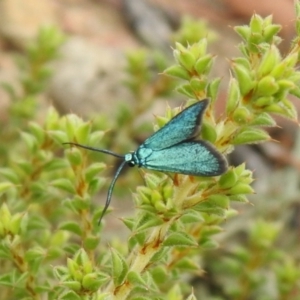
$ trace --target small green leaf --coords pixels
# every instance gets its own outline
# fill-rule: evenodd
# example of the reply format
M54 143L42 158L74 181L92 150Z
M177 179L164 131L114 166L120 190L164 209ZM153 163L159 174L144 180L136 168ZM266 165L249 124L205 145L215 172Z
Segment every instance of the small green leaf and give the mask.
M87 122L80 124L76 129L76 137L79 143L86 143L90 134L91 128L91 124L88 122Z
M151 190L155 189L164 182L167 178L167 176L160 177L154 174L148 173L146 174L145 174L144 178L146 182L147 187L149 187L149 195L151 195Z
M76 292L80 291L81 289L81 283L77 281L73 280L67 280L69 281L65 280L67 281L63 281L61 284ZM77 297L73 298L74 299L82 299L80 298L75 298Z
M101 178L95 178L90 181L89 184L88 192L92 195L96 194L101 188L102 187L103 187L106 181L104 178L100 177Z
M135 223L135 231L138 233L144 230L157 226L161 225L164 222L158 216L151 213L146 212L142 214L141 214Z
M255 83L252 77L250 70L248 70L243 66L234 62L232 64L232 68L239 84L240 91L241 95L245 96L246 95L255 87Z
M182 66L188 71L192 71L196 61L194 56L191 51L190 51L177 42L176 44L176 48L173 52L174 56L178 63Z
M19 182L19 178L15 171L14 171L10 168L0 168L0 174L6 179L10 181L12 182L10 183L18 184Z
M37 214L35 215L31 215L28 219L28 223L27 225L30 230L44 230L48 228L49 226L49 224L43 216ZM26 232L26 230L23 231Z
M297 97L298 98L300 98L300 89L297 85L292 89L290 90L290 94L291 94Z
M127 277L128 281L134 286L141 286L146 287L147 285L147 284L144 280L140 273L133 271L129 271Z
M67 275L68 275L69 271L68 268L67 268L64 266L56 266L55 268L54 266L53 272L56 278L60 280Z
M73 291L65 291L67 292L63 293L63 295L61 295L60 299L63 300L82 300L82 297L78 295L78 294Z
M251 31L255 33L260 33L262 31L263 27L263 21L262 17L258 16L260 15L254 14L251 19L250 22L249 26L250 26Z
M168 247L171 246L190 246L194 247L198 246L198 244L196 240L185 232L172 232L174 233L170 233L163 243L163 245Z
M279 50L275 45L271 45L269 49L263 56L261 60L261 62L257 70L257 74L258 78L261 78L266 75L270 74L270 73L274 68L277 64L279 64L281 60L281 56Z
M223 189L225 189L230 188L236 184L238 178L234 169L230 169L220 177L219 182L219 186Z
M147 237L145 232L141 232L130 236L129 242L130 244L134 244L134 245L138 243L139 245L143 245L144 244Z
M9 229L10 232L15 235L20 234L21 227L21 223L24 217L24 214L18 213L17 213L13 215L10 222ZM23 232L25 232L24 230ZM26 220L26 217L25 218Z
M197 300L197 299L193 292L185 299L188 300Z
M283 106L286 113L283 115L292 120L293 120L297 121L298 113L296 108L294 104L289 100L285 98L281 101L281 105Z
M270 138L269 134L265 131L261 129L249 127L247 127L242 129L241 129L237 135L235 137L232 142L232 144L236 145L243 144L256 143L270 140Z
M89 235L89 236L85 238L84 243L85 248L88 250L95 250L99 244L100 241L99 236Z
M207 38L200 38L200 41L198 38L190 47L191 52L195 55L194 56L198 58L201 57L205 56L207 52L208 42ZM193 35L195 35L195 32L193 32ZM202 28L202 25L201 26Z
M67 164L66 160L58 158L52 158L51 161L47 162L43 167L43 170L48 172L63 169L68 167L68 162Z
M216 126L214 126L211 124L207 122L203 122L201 132L202 136L204 140L208 140L209 142L214 143L217 139L217 137Z
M211 225L207 226L205 226L202 231L202 238L206 239L210 237L211 236L218 234L224 231L225 230L221 227L217 225L212 225L210 224L216 223L216 218L210 218L210 220L207 220L207 223ZM228 211L230 210L225 210Z
M6 203L3 203L0 208L0 221L4 228L8 229L9 228L12 216L10 212L9 208Z
M53 180L51 183L51 185L59 189L63 190L72 194L75 194L75 189L73 185L69 179L65 178L58 178L60 179Z
M43 128L38 124L34 122L29 122L29 126L30 130L37 140L39 144L42 144L45 138L45 132Z
M47 259L52 260L60 259L62 256L66 255L66 249L61 247L62 246L50 246L47 250Z
M19 168L28 176L28 174L32 174L33 170L33 163L32 165L31 161L23 159L20 158L16 163L17 163Z
M207 84L207 98L208 96L211 100L211 103L214 103L217 99L219 88L221 82L221 78L216 78L212 80Z
M204 74L202 73L206 74L209 72L212 66L213 62L213 56L210 54L206 54L198 59L195 64L195 69L198 74L199 75Z
M180 217L180 221L185 224L194 223L199 223L204 221L204 219L200 213L196 211L190 209L190 210L185 211L185 213Z
M41 247L37 246L35 246L27 251L26 250L25 258L27 262L29 262L33 261L37 259L43 259L45 258L47 254L45 250Z
M189 84L184 84L186 85L182 85L178 87L177 87L176 91L190 98L195 98L195 94L194 91Z
M8 272L10 273L2 274L0 276L0 284L4 286L10 287L14 287L15 285L15 279L16 281L15 277L14 272ZM22 286L21 284L20 286Z
M275 126L276 124L275 120L270 116L270 114L264 112L254 117L254 118L250 123L249 125L256 126Z
M131 231L132 231L135 225L135 219L133 218L127 217L129 218L122 218L122 220L126 227Z
M168 278L169 274L168 271L165 266L161 265L157 265L159 266L156 266L152 269L151 274L153 276L153 280L158 283L163 282L165 282Z
M103 284L108 280L108 278L107 276L103 276L105 274L102 274L102 276L99 276L101 274L93 272L88 274L87 274L83 277L82 282L82 287L87 290L94 291L98 290L101 286Z
M72 166L78 166L82 164L83 156L82 150L79 149L75 147L70 146L72 147L71 149L67 148L65 151L67 157ZM69 147L69 145L65 145L65 147Z
M134 297L134 296L130 299L133 300L153 300L153 298L151 297L144 296L140 296ZM156 298L158 297L154 298L158 300L164 300L161 298ZM144 293L147 292L149 293L149 289L148 291L143 290L145 291L143 291Z
M82 124L83 124L83 120L76 115L74 114L67 114L65 118L65 128L68 139L73 139L76 135L76 131L78 127Z
M270 24L264 28L263 35L266 41L267 42L271 43L275 35L280 31L282 27L280 25L276 24Z
M237 79L231 76L229 84L229 88L227 100L226 105L226 110L227 114L231 114L236 110L239 105L240 100L241 96L239 87Z
M249 203L249 200L248 200L246 195L238 194L236 195L231 195L229 196L231 201L235 201L245 203Z
M162 263L167 263L168 256L169 250L170 252L169 248L165 247L161 247L161 248L158 252L157 251L151 259L151 262L156 262L160 261Z
M229 207L229 198L227 196L219 194L215 194L208 197L207 201L211 202L215 205L219 207L224 209L228 209Z
M89 209L90 205L90 199L88 196L87 198L81 197L77 195L71 200L72 199L67 199L63 201L63 205L64 205L69 208L73 209L78 212L85 209Z
M69 139L67 135L64 131L60 130L48 130L47 132L52 139L57 143L60 145L62 145L64 143L69 141Z
M245 106L241 106L241 107L236 108L233 113L232 117L234 121L238 124L242 124L241 125L249 123L249 122L252 118L252 114Z
M27 148L32 152L30 153L35 153L37 151L38 147L38 142L35 136L34 136L30 134L25 132L21 132L21 137L25 143Z
M245 26L235 26L234 29L244 40L245 41L247 41L249 38L251 34L251 30L249 26L243 25Z
M4 82L0 82L0 85L3 90L10 96L11 100L15 101L18 97L16 94L16 90L14 86L11 84Z
M106 166L105 164L100 162L101 163L94 163L88 167L85 171L85 179L88 183L89 182L97 175L104 170Z
M238 194L253 194L254 192L253 188L248 184L242 183L237 183L236 185L229 190L229 194L233 195Z
M195 77L190 80L190 85L192 89L193 90L198 93L202 91L206 91L205 90L207 86L207 80L205 80L197 78L196 79Z
M194 260L191 258L187 256L184 257L175 263L174 267L178 268L182 270L188 271L189 272L200 271L200 267L199 263Z
M200 244L201 248L208 250L213 250L219 248L219 244L218 242L211 239L208 239L208 240Z
M255 95L258 96L271 96L275 94L279 89L280 88L279 83L280 82L277 82L273 76L267 75L269 76L264 76L258 83L255 91Z
M74 260L70 258L67 258L67 266L70 274L72 278L78 281L81 281L83 275L81 269L81 268L78 263Z
M174 300L182 300L183 296L182 297L182 292L181 288L179 284L175 284L168 292L167 297L167 299Z
M112 272L114 284L117 286L121 284L122 284L128 271L128 267L124 257L116 250L112 248L111 247L111 252L112 268Z
M95 145L99 144L102 139L104 135L104 132L102 131L94 131L96 132L92 132L89 136L89 144L91 145Z
M101 293L99 296L98 294L96 300L111 300L112 297L111 292L101 292ZM83 299L81 298L80 298L81 300Z
M78 265L81 265L81 267L80 269L84 274L91 273L93 269L92 264L92 263L88 254L84 248L80 248L75 254L74 256L74 260L76 261Z
M63 222L59 227L60 230L66 230L70 232L74 233L80 236L82 235L82 230L80 226L79 227L78 223L71 221L65 221L67 222Z
M0 182L0 193L3 193L10 189L10 188L14 186L14 184L11 184L13 183L6 181L8 182Z
M190 76L187 70L182 67L183 66L177 65L175 65L168 68L164 71L164 74L186 80L189 80Z
M255 99L254 104L254 105L258 107L262 107L263 109L267 106L273 104L274 100L274 97L272 96L262 96Z
M212 202L206 201L204 201L194 206L193 209L200 212L204 212L215 215L219 216L224 217L225 213L225 211L224 209L217 206Z

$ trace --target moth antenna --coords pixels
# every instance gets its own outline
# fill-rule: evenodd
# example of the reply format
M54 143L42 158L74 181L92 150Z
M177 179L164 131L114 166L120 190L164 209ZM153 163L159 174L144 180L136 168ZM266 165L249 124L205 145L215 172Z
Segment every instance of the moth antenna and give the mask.
M114 186L123 168L127 162L124 160L118 168L112 181L109 188L108 192L107 197L104 208L99 219L98 224L99 226L101 222L101 221L107 210L110 204L111 200L111 198Z
M100 149L88 146L87 146L80 144L71 142L62 143L65 145L71 145L75 146L89 150L97 152L99 152L111 155L112 156L120 158L124 158L124 156L122 155L120 155L109 150L104 149Z

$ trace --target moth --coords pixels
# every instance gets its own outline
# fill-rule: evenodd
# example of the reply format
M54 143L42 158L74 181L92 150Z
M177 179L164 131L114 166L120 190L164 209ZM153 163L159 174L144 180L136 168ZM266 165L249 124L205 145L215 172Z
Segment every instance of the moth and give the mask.
M71 142L64 143L82 148L107 154L123 159L115 174L109 187L105 205L99 220L100 223L110 204L114 186L122 170L126 164L131 167L137 166L152 170L198 176L204 176L211 177L220 175L227 170L227 162L223 155L219 152L207 141L196 139L199 134L204 113L209 103L209 99L204 99L184 109L161 128L149 137L134 151L124 155L120 155L109 150L96 148Z

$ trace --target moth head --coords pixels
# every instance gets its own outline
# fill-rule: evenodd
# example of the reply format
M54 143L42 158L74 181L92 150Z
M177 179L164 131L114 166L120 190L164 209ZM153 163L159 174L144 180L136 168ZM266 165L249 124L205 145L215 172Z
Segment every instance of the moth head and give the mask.
M129 167L134 167L136 164L133 158L133 157L132 153L128 153L130 154L126 154L124 158L127 163Z

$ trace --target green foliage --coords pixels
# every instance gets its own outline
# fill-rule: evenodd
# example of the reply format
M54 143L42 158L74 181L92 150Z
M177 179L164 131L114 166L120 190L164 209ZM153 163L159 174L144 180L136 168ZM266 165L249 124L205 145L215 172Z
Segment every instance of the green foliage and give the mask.
M9 94L11 102L9 110L10 119L8 123L0 119L0 125L2 132L2 139L13 147L19 137L19 128L26 130L29 121L34 120L39 106L39 102L41 94L44 93L47 83L51 75L51 71L48 65L58 54L57 50L64 40L64 37L60 31L53 27L49 27L41 29L35 43L28 45L26 55L17 59L20 72L19 79L19 88L16 90L12 85L5 83L0 83L2 88ZM1 142L0 149L0 158L1 166L7 159L7 154L8 152L5 146Z
M225 174L212 178L145 172L143 185L137 186L133 198L136 208L132 216L121 219L130 232L126 243L112 241L110 250L101 240L103 227L97 225L102 209L94 205L93 197L106 185L102 173L106 167L105 163L92 161L86 150L64 147L61 143L72 142L90 145L105 143L104 132L97 129L97 122L85 122L75 115L59 116L55 109L49 108L42 122L36 119L37 94L42 93L49 77L47 65L57 54L58 47L63 39L58 31L52 28L42 31L35 44L29 48L22 70L22 94L17 96L12 87L5 86L12 98L10 122L2 125L9 130L9 135L1 131L3 166L0 170L0 259L2 267L0 273L1 299L130 299L197 299L186 276L203 276L205 263L223 288L217 299L272 299L266 287L265 272L272 273L275 282L274 289L280 299L293 299L293 291L299 290L300 279L296 260L283 250L274 247L282 229L277 223L259 220L251 222L246 245L231 245L225 255L218 253L217 235L223 235L223 223L237 215L232 202L248 202L247 196L254 193L251 173L244 164L229 168ZM202 136L213 143L218 150L226 154L231 152L235 145L268 141L269 136L262 126L275 126L276 122L269 113L276 113L296 121L296 110L288 98L289 94L299 96L299 71L295 68L300 53L296 37L290 52L283 58L277 49L280 26L272 24L271 19L254 15L249 25L234 28L244 41L240 45L242 56L231 60L232 76L229 84L225 116L216 119L214 112L221 78L211 79L210 73L214 65L214 56L209 53L207 39L201 38L187 45L177 42L174 49L175 65L169 66L160 54L151 55L151 60L156 69L167 75L157 79L148 67L149 53L141 51L128 55L127 83L135 102L133 107L120 106L118 116L111 124L120 129L111 145L115 149L117 141L123 147L135 139L139 133L134 126L135 117L149 109L155 99L169 94L175 83L172 77L179 79L176 90L189 99L188 105L205 97L211 97L210 107L205 115ZM161 127L181 110L168 108L164 117L157 117L157 127ZM181 36L189 36L195 24L188 22ZM204 299L216 299L211 294Z
M184 16L181 21L181 25L177 32L173 35L173 41L178 42L186 46L190 43L190 45L197 42L202 39L207 37L209 42L213 42L213 41L217 40L217 33L215 32L210 28L208 28L206 21L202 20L196 20L188 16Z

